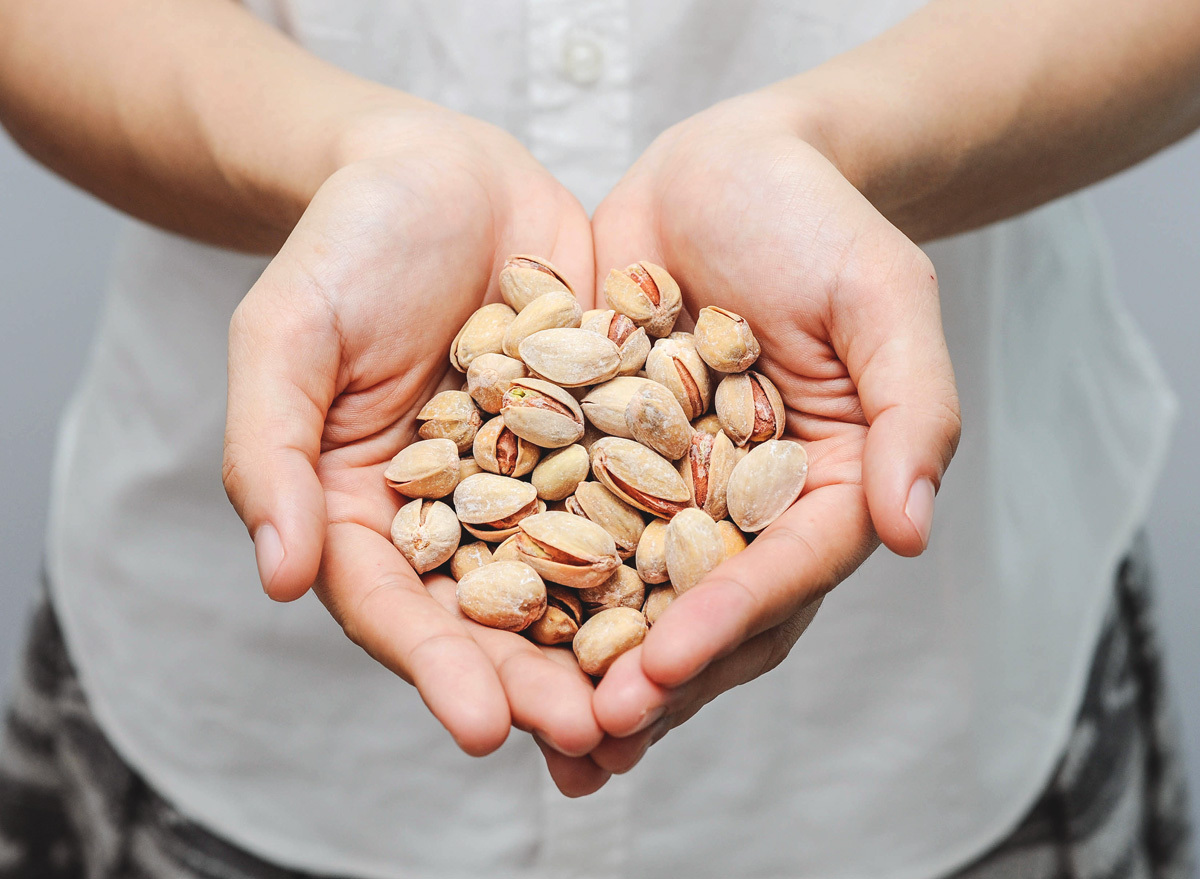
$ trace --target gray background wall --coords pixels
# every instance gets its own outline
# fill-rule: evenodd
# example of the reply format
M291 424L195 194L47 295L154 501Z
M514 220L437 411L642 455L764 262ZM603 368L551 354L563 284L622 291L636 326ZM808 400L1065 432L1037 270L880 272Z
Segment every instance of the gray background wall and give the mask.
M0 136L0 406L0 655L0 681L8 680L18 647L23 615L38 573L54 432L58 414L80 370L97 314L99 289L114 239L114 213L31 163ZM1118 272L1128 304L1156 348L1181 398L1182 415L1166 477L1160 486L1150 528L1162 581L1162 616L1169 652L1169 666L1184 719L1196 813L1200 817L1200 574L1200 343L1200 138L1195 137L1095 189L1095 198L1115 247Z

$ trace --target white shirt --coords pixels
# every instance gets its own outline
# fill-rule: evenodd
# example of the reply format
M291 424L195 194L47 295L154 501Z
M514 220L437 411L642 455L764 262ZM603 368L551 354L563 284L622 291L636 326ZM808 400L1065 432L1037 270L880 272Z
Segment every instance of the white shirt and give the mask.
M498 754L477 760L461 755L412 690L350 644L314 597L279 606L262 597L246 532L225 499L220 480L227 320L265 264L131 223L123 238L91 362L63 424L48 536L53 596L95 713L122 755L182 811L259 855L292 867L369 877L785 877L925 879L962 865L1009 831L1050 777L1072 723L1117 563L1143 519L1167 443L1173 403L1153 359L1117 302L1102 244L1084 203L1069 198L1015 220L928 247L941 279L945 325L962 397L965 434L941 493L931 547L915 562L880 552L833 593L788 660L771 675L724 695L654 748L636 770L582 801L558 795L528 737L515 732ZM808 68L892 25L918 4L910 0L760 0L730 4L679 0L275 0L250 5L317 53L351 70L507 127L592 209L658 131L707 105Z

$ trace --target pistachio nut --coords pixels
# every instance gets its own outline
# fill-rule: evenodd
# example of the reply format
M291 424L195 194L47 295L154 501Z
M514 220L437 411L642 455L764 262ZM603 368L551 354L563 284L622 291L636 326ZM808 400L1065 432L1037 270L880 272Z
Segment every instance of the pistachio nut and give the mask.
M469 572L492 562L493 556L486 543L480 541L458 546L450 560L450 570L452 578L458 581Z
M545 613L526 630L526 634L537 643L549 646L571 642L583 621L583 611L582 604L575 591L551 584L547 589L547 607Z
M617 658L643 641L648 627L640 611L624 607L603 610L583 624L573 639L572 646L581 669L587 674L594 676L602 676Z
M696 350L708 365L719 372L732 373L745 371L758 359L760 346L747 321L736 313L713 305L700 309L695 329L695 340Z
M510 385L512 379L528 376L528 370L520 360L498 353L487 353L475 358L467 370L467 391L479 406L488 413L495 414L499 412L503 395Z
M781 396L771 381L759 372L749 371L725 376L719 384L715 396L716 413L724 430L733 442L743 447L748 443L781 438L786 424L786 414Z
M473 445L474 457L483 470L504 476L521 477L531 472L540 459L541 451L536 445L515 435L506 426L502 415L489 420L477 433Z
M521 562L501 561L478 568L466 574L458 583L456 593L460 609L468 617L488 627L510 631L521 631L543 615L547 605L547 591L544 583L535 571Z
M459 459L459 480L460 482L470 476L482 472L484 472L473 456L464 457Z
M509 326L503 340L503 353L514 358L519 357L519 347L528 336L541 331L557 328L578 328L581 322L582 310L577 299L567 291L549 293L531 303L521 311Z
M656 342L646 360L646 373L650 379L668 388L678 401L689 420L702 417L712 401L712 386L708 369L694 346L675 340L667 339Z
M692 421L693 430L699 432L714 435L723 429L715 412L706 414Z
M566 499L565 507L567 511L590 520L599 525L613 537L622 561L633 555L637 548L645 527L645 522L639 510L622 500L598 482L583 482L577 486L573 495Z
M580 404L583 412L590 423L605 434L631 439L633 436L626 421L625 412L632 397L639 389L655 383L648 379L630 376L620 376L598 385L590 390L584 397Z
M585 428L583 436L579 439L578 444L588 451L590 460L590 451L593 444L607 435L588 420L585 424Z
M582 438L584 431L584 417L579 403L566 391L550 382L533 378L513 379L502 400L501 411L507 427L515 434L543 448L560 448L571 444Z
M498 544L492 554L492 561L521 561L516 548L517 533L514 533Z
M549 454L533 470L531 480L540 498L546 501L560 501L565 499L575 491L577 486L587 478L590 467L589 455L582 445L572 444Z
M679 474L669 462L651 450L634 441L609 436L595 443L591 451L593 473L598 481L620 498L637 508L668 519L691 504L690 493Z
M747 548L748 542L744 534L730 521L725 518L717 522L717 526L721 534L724 545L724 558L728 559Z
M678 460L687 454L693 430L681 406L669 390L662 385L652 382L636 390L628 403L625 414L627 426L636 440L669 460Z
M648 626L653 626L672 601L678 596L671 583L655 587L647 594L642 610Z
M667 569L676 592L680 594L696 585L725 559L725 544L715 521L704 511L697 509L688 509L675 516L669 523L666 531L665 554Z
M679 343L688 345L695 348L695 336L693 332L679 331L672 331L666 338Z
M549 261L539 257L527 255L515 255L508 258L499 275L499 285L502 297L516 312L520 312L529 304L547 293L564 291L573 294L571 286L564 277Z
M451 439L438 438L415 442L400 451L391 461L383 474L388 485L410 498L440 498L452 492L460 479L458 448Z
M419 575L435 568L447 561L458 547L461 535L461 528L453 510L443 502L426 499L415 499L401 508L393 520L390 531L392 541Z
M620 365L620 352L616 345L607 338L582 329L565 327L538 331L528 336L519 344L519 355L526 365L536 374L565 388L580 388L606 381L616 376Z
M633 375L642 369L652 345L644 328L636 326L630 318L613 310L593 310L585 313L581 328L604 336L617 345L620 355L619 375Z
M503 339L508 328L516 316L516 312L505 303L491 303L475 311L459 331L450 346L450 360L455 369L461 372L467 372L474 361L484 354L501 352Z
M520 521L538 512L538 500L533 485L513 478L489 473L480 473L463 480L454 490L453 501L458 518L469 532L479 539L491 542L498 542L515 533Z
M418 413L417 420L421 424L417 432L422 439L446 438L455 442L460 453L464 453L471 449L475 434L482 423L482 419L471 397L462 391L448 390L433 396Z
M583 589L602 584L620 564L613 539L603 528L585 519L563 512L546 512L523 519L520 524L516 548L521 560L530 566L549 581L576 589Z
M682 298L679 286L667 271L661 267L645 261L639 261L622 270L612 269L604 283L604 296L610 308L629 317L636 325L645 329L648 334L657 338L665 336L671 332L682 306Z
M734 468L730 476L727 491L728 514L743 532L757 532L767 527L788 509L801 494L807 475L808 457L803 445L788 440L768 440L750 451Z
M670 581L666 565L665 548L667 521L662 519L654 519L647 524L637 545L635 563L639 575L644 582L652 584L660 584Z
M726 493L729 476L735 464L735 447L722 430L715 434L693 433L687 455L679 464L680 473L691 494L693 504L717 520L723 519L727 514Z
M598 586L579 591L579 597L589 615L614 607L629 607L640 611L645 601L645 585L633 568L627 565L620 565L606 581Z

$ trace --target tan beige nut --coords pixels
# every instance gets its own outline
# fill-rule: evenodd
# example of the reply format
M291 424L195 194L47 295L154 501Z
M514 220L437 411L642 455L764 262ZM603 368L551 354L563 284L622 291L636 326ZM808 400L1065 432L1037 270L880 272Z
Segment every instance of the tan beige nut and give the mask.
M627 565L620 565L605 582L598 586L579 591L579 597L589 615L615 607L628 607L641 611L645 598L645 585L633 568Z
M579 328L583 311L574 296L566 292L552 292L529 304L510 324L503 341L503 353L510 357L524 359L519 353L520 344L529 336L542 331L555 328Z
M590 460L586 448L577 444L572 444L549 454L533 470L531 480L540 498L546 501L560 501L569 497L588 476L590 468Z
M544 614L547 604L547 591L544 583L535 571L521 562L501 561L478 568L465 575L458 583L456 592L460 609L468 617L488 627L514 632L523 630Z
M467 392L486 413L495 414L499 412L503 395L510 385L513 379L528 376L528 370L520 360L500 353L487 353L476 358L467 370Z
M677 460L683 457L688 451L693 431L684 411L667 387L652 382L636 391L627 406L625 415L627 426L636 440L669 460Z
M538 331L528 336L519 344L519 357L534 373L564 388L578 388L604 382L616 376L620 365L620 352L616 345L604 336L581 329L568 327Z
M509 429L515 434L543 448L560 448L577 442L584 434L584 417L579 403L565 390L547 381L533 378L513 379L502 401L501 412Z
M694 586L725 559L725 543L715 521L702 510L690 509L682 512L673 518L667 527L665 543L665 558L670 579L677 593L681 594Z
M550 584L547 588L547 607L545 613L526 630L526 634L537 643L549 646L568 643L573 639L583 621L583 605L574 590Z
M656 342L646 361L646 373L650 379L668 388L680 404L689 420L698 418L704 415L712 401L712 384L707 366L697 352L695 347L676 340L666 339Z
M666 585L656 586L647 594L642 610L648 626L653 626L678 595L671 584L667 583Z
M604 286L605 299L610 308L629 317L637 326L644 328L651 337L663 337L671 332L682 306L682 298L679 286L667 271L661 267L645 261L640 261L621 270L613 269L606 279Z
M717 526L721 534L724 545L724 556L727 560L748 547L748 541L741 531L729 520L723 519L717 522Z
M714 306L702 308L698 316L694 334L696 349L705 362L717 372L730 373L745 371L756 361L760 353L760 345L747 321L736 313Z
M807 477L808 459L806 451L800 444L785 440L769 440L751 450L734 468L730 476L727 492L728 514L742 531L757 532L767 527L788 509L801 494Z
M639 510L619 498L599 482L584 482L577 486L575 493L566 500L565 507L567 511L590 520L601 526L613 537L621 560L628 559L636 550L645 527L643 516Z
M622 607L602 611L589 619L576 633L572 646L581 669L587 674L594 676L602 676L619 656L641 643L645 638L647 627L645 619L638 610Z
M635 562L638 573L642 580L651 584L660 584L670 581L666 565L665 548L666 531L668 522L662 519L655 519L646 525L636 549Z
M503 416L498 416L489 420L477 433L473 446L474 457L482 469L488 472L511 477L521 477L531 472L539 461L542 452L536 445L515 435L505 424Z
M690 493L679 474L669 461L637 442L609 436L595 443L591 449L592 470L597 480L621 499L637 508L668 519L691 504Z
M545 512L522 520L516 546L520 558L547 580L576 589L583 589L602 584L620 564L613 538L597 524L565 512Z
M463 480L454 491L453 502L458 518L469 532L479 539L497 543L516 533L519 521L538 512L538 500L533 486L517 479L488 473L480 473Z
M749 371L730 375L722 379L715 393L715 410L723 428L731 440L738 446L744 446L748 443L781 438L786 424L786 414L781 396L772 382L761 373Z
M460 479L458 448L451 439L438 438L415 442L398 452L384 472L387 484L409 498L441 498L453 491Z
M459 580L469 572L492 562L493 556L486 543L479 541L459 546L450 559L450 570L452 579Z
M722 520L727 515L726 496L729 477L735 464L736 450L732 443L722 430L713 435L702 433L693 433L687 455L680 461L679 470L685 484L688 488L694 505L707 513L715 520Z
M460 458L459 463L459 480L460 482L470 476L482 472L484 472L473 456Z
M424 499L416 499L401 508L393 520L390 531L392 541L419 575L435 568L449 560L459 545L461 528L453 510L443 502Z
M714 435L723 429L715 412L711 412L692 421L693 431Z
M603 335L617 345L620 355L619 375L634 375L642 369L651 348L651 342L644 328L636 326L630 318L613 310L593 310L585 313L580 328Z
M418 413L417 420L421 424L417 432L422 439L446 438L455 442L460 453L464 453L471 449L475 434L482 423L482 418L469 394L459 391L443 391L430 399Z
M516 546L517 534L514 533L498 544L492 554L492 561L521 561Z
M450 359L453 366L460 372L467 372L474 361L485 354L501 352L503 340L508 327L516 316L515 311L504 303L494 303L484 306L474 312L460 330L451 344Z
M630 439L634 438L628 426L625 415L629 402L637 391L655 383L646 378L630 376L619 376L596 386L585 395L580 404L583 412L590 424L605 434Z
M508 258L499 275L499 285L502 297L516 312L520 312L530 303L548 293L565 291L573 294L572 288L563 275L549 261L537 256L523 255L515 255Z

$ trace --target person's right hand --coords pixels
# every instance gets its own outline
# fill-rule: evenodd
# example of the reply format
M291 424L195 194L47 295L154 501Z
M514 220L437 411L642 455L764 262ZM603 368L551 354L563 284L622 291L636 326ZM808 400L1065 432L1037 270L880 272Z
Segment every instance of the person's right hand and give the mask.
M532 253L548 257L566 274L587 309L592 305L594 272L590 223L580 204L510 136L486 124L434 108L379 118L352 140L350 160L322 186L286 243L234 313L229 335L229 394L223 482L253 538L263 587L274 600L294 600L311 586L352 641L418 689L427 706L465 751L479 756L500 746L512 724L535 733L564 792L582 794L601 785L608 776L584 755L602 739L591 709L592 686L567 650L541 650L519 635L482 628L457 614L452 582L443 577L418 578L387 536L402 499L383 482L382 469L397 451L415 438L415 414L434 393L463 383L448 361L449 344L470 313L498 297L497 272L509 253Z

